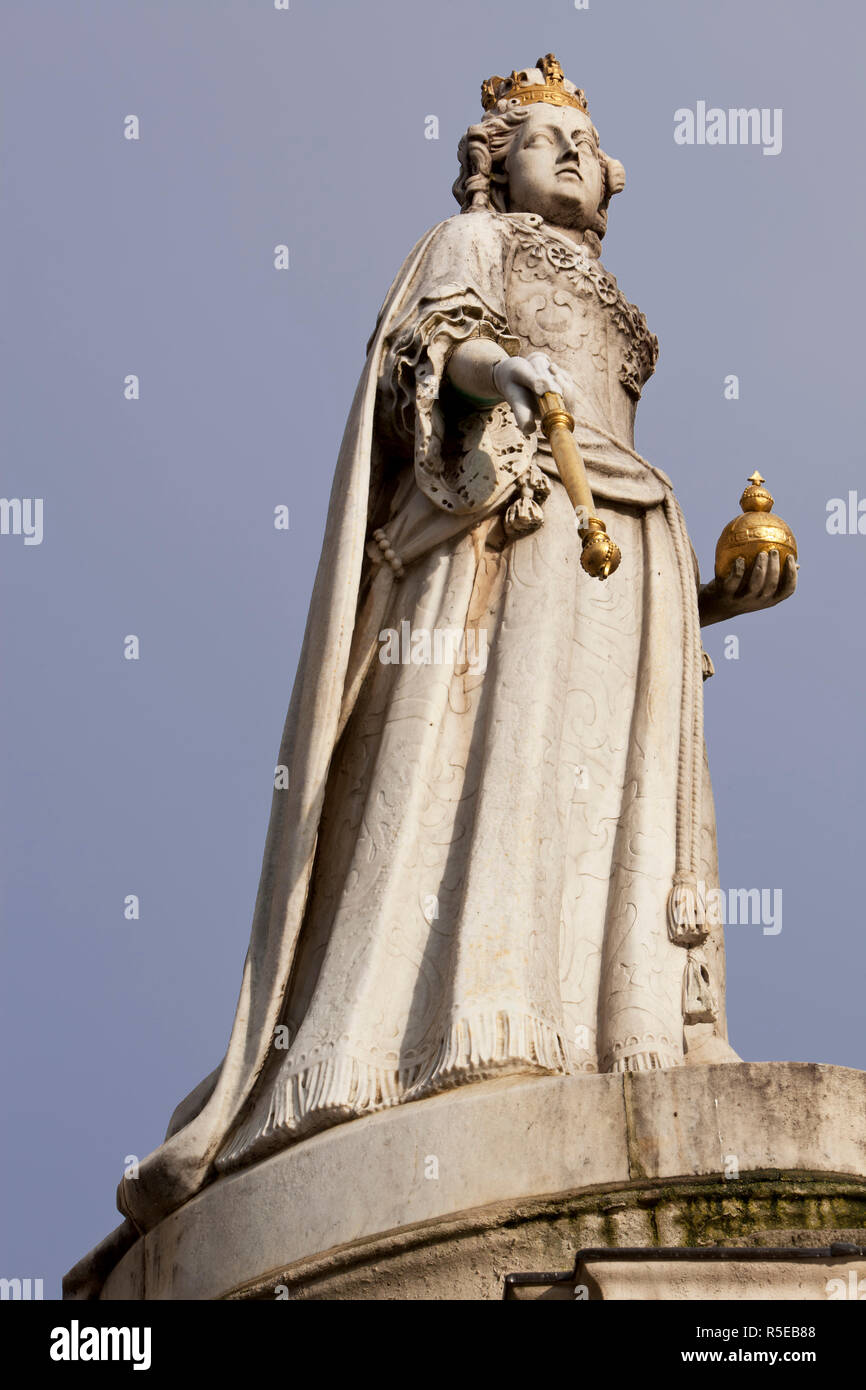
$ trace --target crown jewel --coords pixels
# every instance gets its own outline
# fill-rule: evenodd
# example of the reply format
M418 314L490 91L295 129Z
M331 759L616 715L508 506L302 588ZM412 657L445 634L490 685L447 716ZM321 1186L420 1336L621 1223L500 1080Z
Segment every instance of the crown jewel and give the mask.
M563 69L553 53L538 59L536 69L513 70L509 77L494 75L482 83L481 96L483 109L490 112L501 100L514 101L520 104L527 104L540 101L555 105L574 107L589 115L584 92L564 77Z

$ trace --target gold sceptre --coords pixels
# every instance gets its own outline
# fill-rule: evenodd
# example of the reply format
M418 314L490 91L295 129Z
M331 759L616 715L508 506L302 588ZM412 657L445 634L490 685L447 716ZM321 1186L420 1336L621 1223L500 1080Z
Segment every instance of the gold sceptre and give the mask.
M613 540L608 536L604 522L594 514L595 508L583 458L574 439L574 419L566 409L562 398L558 393L546 392L539 396L542 431L550 443L552 453L561 480L578 517L578 532L582 541L581 565L590 576L603 580L617 569L621 560L621 552Z

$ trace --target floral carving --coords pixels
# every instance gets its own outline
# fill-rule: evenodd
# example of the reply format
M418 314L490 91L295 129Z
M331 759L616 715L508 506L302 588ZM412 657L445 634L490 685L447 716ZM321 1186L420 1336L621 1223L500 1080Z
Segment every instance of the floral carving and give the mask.
M636 399L640 397L643 384L654 371L658 355L658 339L650 333L643 312L628 301L619 289L615 278L601 267L584 246L569 246L545 233L539 227L519 234L513 268L521 279L549 279L551 269L568 284L573 294L584 296L594 293L600 303L610 310L613 323L625 340L622 348L623 360L619 369L619 379L626 390Z

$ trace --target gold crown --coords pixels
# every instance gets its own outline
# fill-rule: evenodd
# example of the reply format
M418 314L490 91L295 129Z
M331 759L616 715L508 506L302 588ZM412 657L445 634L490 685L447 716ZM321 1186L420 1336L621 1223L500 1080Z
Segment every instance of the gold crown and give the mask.
M495 75L482 82L481 95L483 110L488 111L495 107L499 100L506 99L526 104L542 101L554 105L574 107L589 115L584 92L569 81L567 87L562 68L554 54L550 53L537 60L537 67L544 79L543 85L530 81L529 71L512 71L510 77Z

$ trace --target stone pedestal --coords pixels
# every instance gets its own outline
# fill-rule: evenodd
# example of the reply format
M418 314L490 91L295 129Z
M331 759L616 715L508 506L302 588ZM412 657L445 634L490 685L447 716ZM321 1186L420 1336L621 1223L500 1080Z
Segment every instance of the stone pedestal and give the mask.
M500 1299L504 1297L679 1298L848 1298L866 1277L866 1073L833 1066L792 1063L741 1063L622 1074L520 1077L472 1085L332 1128L243 1171L220 1179L142 1238L120 1233L78 1264L65 1281L65 1297L113 1299ZM756 1259L714 1259L712 1247L771 1248L779 1253ZM665 1247L697 1254L666 1258ZM604 1253L638 1249L620 1260Z

